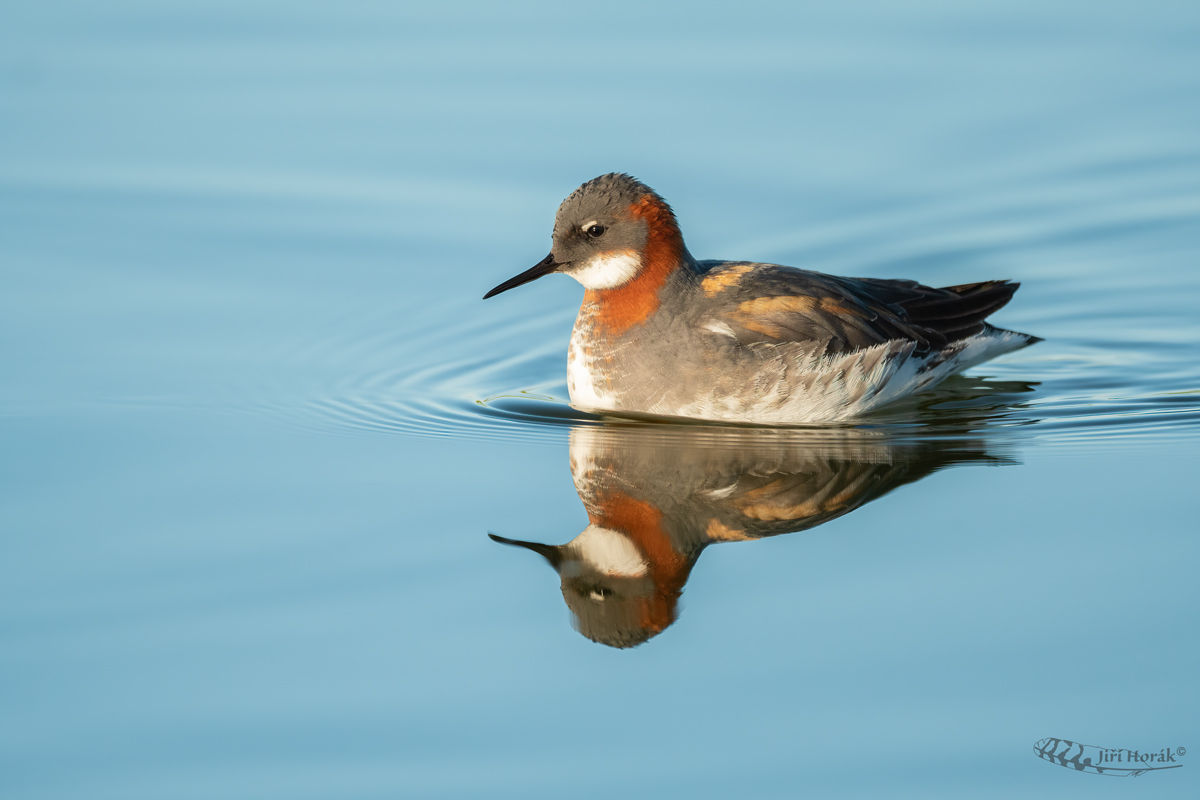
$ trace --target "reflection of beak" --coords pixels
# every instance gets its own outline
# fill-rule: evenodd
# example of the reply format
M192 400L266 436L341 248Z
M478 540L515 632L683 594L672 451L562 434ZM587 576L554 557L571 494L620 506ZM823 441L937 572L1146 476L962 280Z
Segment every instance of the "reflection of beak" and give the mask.
M541 555L557 570L562 560L560 547L544 544L510 539L489 533L489 538L498 543L525 548Z
M553 252L532 268L500 284L485 294L483 300L501 293L532 281L558 270L563 264L555 261Z

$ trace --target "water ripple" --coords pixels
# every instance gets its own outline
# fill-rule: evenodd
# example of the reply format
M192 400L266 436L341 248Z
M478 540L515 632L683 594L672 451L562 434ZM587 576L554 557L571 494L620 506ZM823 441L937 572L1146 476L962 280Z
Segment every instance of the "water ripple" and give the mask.
M271 412L304 427L327 432L393 434L431 438L457 438L549 444L565 442L570 427L599 424L652 427L719 425L648 417L599 417L570 407L562 378L563 358L552 356L556 343L536 351L498 360L478 356L362 374L338 387L338 391L286 407L274 404ZM896 436L964 435L1003 430L1050 439L1111 439L1200 433L1200 392L1192 390L1138 394L1119 373L1097 374L1078 365L1071 369L1032 358L1003 361L982 369L992 374L956 376L937 388L858 421L854 426Z
M1200 330L1194 309L1200 305L1200 279L1192 266L1196 257L1194 193L1180 189L1180 170L1194 174L1200 158L1182 157L1127 168L1119 164L1026 178L978 208L964 208L955 195L828 222L821 239L784 240L784 261L826 271L887 277L912 277L940 285L999 274L1025 282L1014 303L999 314L998 323L1044 337L1044 342L945 382L940 388L862 420L855 426L898 435L942 435L1004 430L1053 441L1117 441L1131 438L1193 436L1200 432ZM535 442L563 442L571 425L662 425L664 420L603 419L572 409L566 399L565 354L574 308L556 306L552 312L518 316L529 304L516 301L483 305L475 297L462 296L442 306L340 341L327 336L311 346L323 362L355 365L296 405L274 405L271 412L317 430ZM446 319L455 319L454 337L445 336Z

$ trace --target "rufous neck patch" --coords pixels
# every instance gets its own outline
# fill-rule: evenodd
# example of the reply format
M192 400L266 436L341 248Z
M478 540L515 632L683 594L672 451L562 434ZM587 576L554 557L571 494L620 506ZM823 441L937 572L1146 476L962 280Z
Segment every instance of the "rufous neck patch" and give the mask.
M693 561L675 550L668 535L662 526L662 512L647 502L637 500L617 491L600 499L591 515L594 524L625 533L644 556L655 587L654 596L646 598L642 610L640 624L644 629L660 632L673 622L676 616L676 605L692 566Z
M596 324L610 334L619 335L636 325L644 323L660 306L659 293L669 276L682 263L684 250L682 235L674 216L669 207L654 195L646 194L627 209L631 217L644 220L648 228L647 242L641 256L641 268L636 276L619 287L586 291L584 302L595 304L597 308Z

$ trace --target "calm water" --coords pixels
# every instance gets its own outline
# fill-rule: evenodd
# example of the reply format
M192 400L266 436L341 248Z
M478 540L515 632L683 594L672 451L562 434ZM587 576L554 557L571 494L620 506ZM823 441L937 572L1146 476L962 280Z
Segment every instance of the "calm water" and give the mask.
M12 4L0 14L0 786L4 798L691 797L1195 797L1200 789L1200 594L1197 590L1200 420L1200 13L1186 4L954 3L604 7L355 4ZM581 181L612 169L636 173L674 204L696 256L760 259L850 275L915 278L935 286L1006 277L1024 285L996 322L1046 339L852 428L779 431L598 421L565 405L565 348L581 288L559 276L482 303L485 290L544 257L556 204ZM1047 736L1138 751L1196 747L1179 768L1126 779L1078 773L1038 759L1032 747ZM605 582L563 546L589 527L589 517L624 526L652 557L649 573ZM528 542L533 552L494 543L488 535Z

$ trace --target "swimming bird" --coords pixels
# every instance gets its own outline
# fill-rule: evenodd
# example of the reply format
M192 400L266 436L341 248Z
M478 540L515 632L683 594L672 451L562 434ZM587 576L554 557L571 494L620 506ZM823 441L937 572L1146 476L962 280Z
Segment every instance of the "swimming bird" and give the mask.
M578 280L586 289L568 348L568 387L572 406L595 413L642 414L768 425L843 422L925 389L968 367L1041 340L990 325L984 320L1009 301L1020 284L999 279L937 289L909 280L840 277L781 265L743 261L695 260L687 249L674 212L657 192L628 174L610 173L584 183L562 202L555 217L551 253L534 267L491 289L485 299L557 271Z

